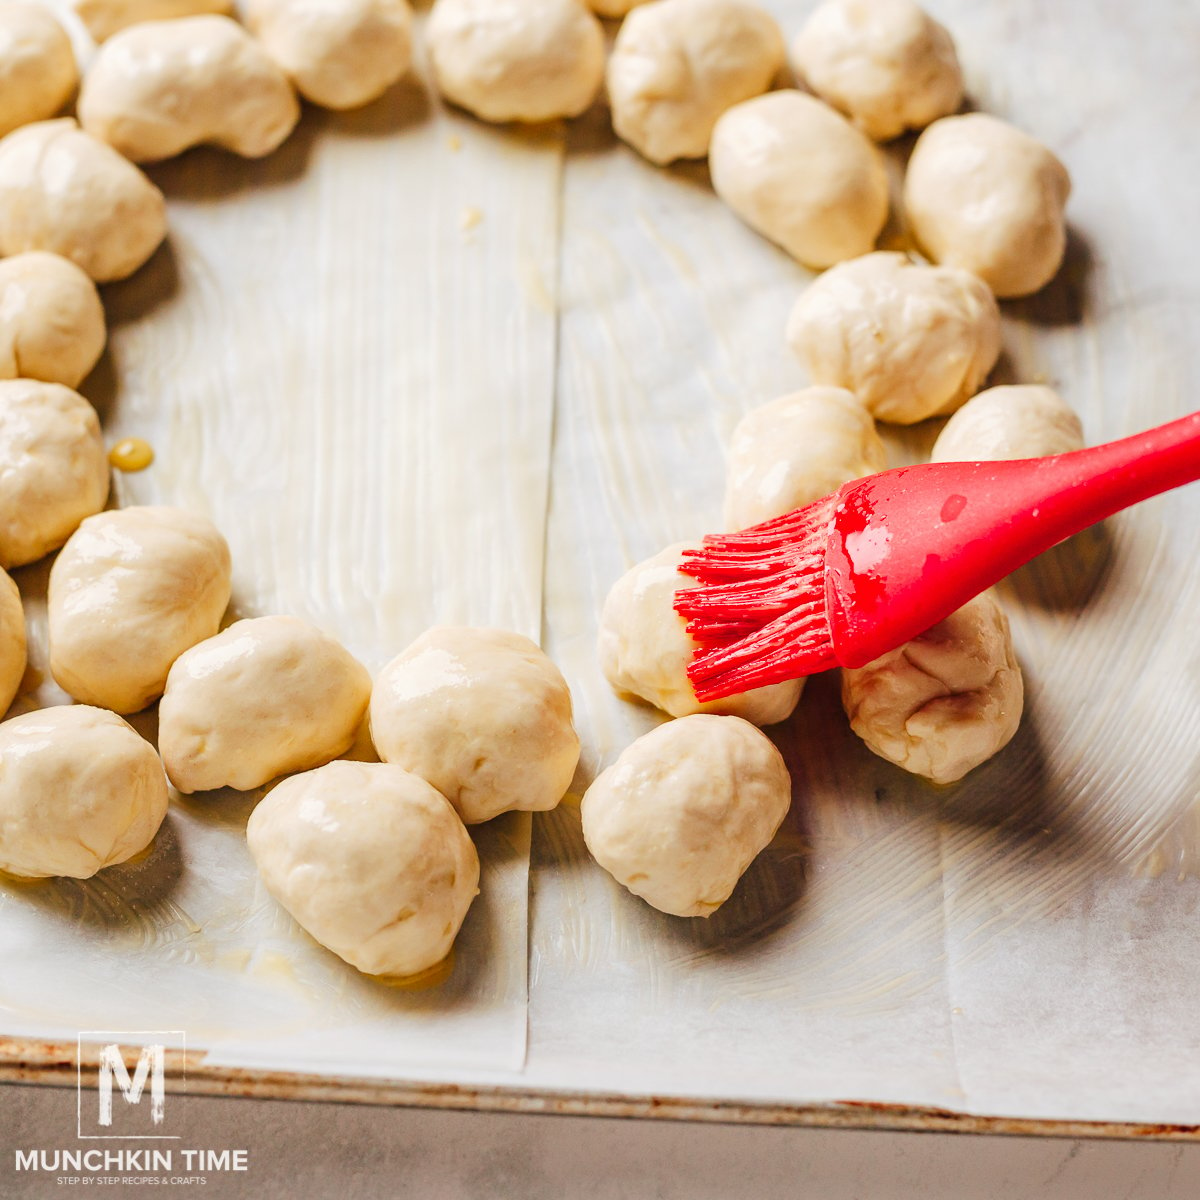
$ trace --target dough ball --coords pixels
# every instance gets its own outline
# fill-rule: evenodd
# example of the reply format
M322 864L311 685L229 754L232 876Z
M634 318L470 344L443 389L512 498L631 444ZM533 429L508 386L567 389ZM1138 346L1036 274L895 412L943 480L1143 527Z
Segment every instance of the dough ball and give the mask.
M785 60L785 47L777 23L767 12L746 0L657 0L632 12L618 32L606 72L614 131L644 156L655 163L706 156L716 119L733 105L765 92Z
M725 522L728 529L742 529L786 513L831 494L848 481L885 469L886 453L869 412L852 393L841 388L817 386L787 395L749 411L735 428L730 446L725 498Z
M302 96L315 104L336 110L355 109L376 99L409 70L412 55L411 36L412 11L407 0L247 0L246 21L274 61L283 69Z
M78 84L78 70L70 40L65 30L43 4L6 0L0 4L0 137L25 124L51 118L64 107Z
M0 726L0 870L16 876L90 878L103 868L129 860L150 845L168 810L168 793L161 762L153 747L122 719L108 711L79 705L48 708L16 717Z
M976 113L939 119L920 136L910 159L903 191L908 228L922 252L935 262L967 269L982 278L999 298L1023 296L1039 290L1057 273L1067 247L1064 211L1071 187L1068 171L1048 148L1027 134L994 117Z
M466 829L446 799L424 780L394 765L338 761L281 782L256 806L247 825L248 845L267 889L314 939L356 968L371 975L407 976L426 970L446 957L478 889L479 861Z
M489 122L538 122L581 114L593 101L603 80L605 47L602 26L579 0L436 0L427 23L427 37L437 89L449 100Z
M0 719L4 716L19 691L27 663L27 641L22 601L16 584L6 572L0 569Z
M185 650L216 634L231 592L231 565L228 544L212 523L201 515L170 507L132 507L88 517L70 538L54 563L50 576L48 602L50 665L54 678L74 699L125 714L140 711L162 695L171 666Z
M752 725L738 718L699 714L666 723L635 741L588 789L582 801L582 829L587 847L598 863L622 885L660 911L679 916L708 916L727 900L754 858L768 845L787 814L791 800L791 781L783 758L771 741Z
M907 424L954 410L978 389L996 362L1002 344L999 310L989 289L975 276L960 269L920 265L898 252L875 252L842 264L825 273L802 293L787 321L787 340L815 383L850 388L879 420Z
M812 13L793 45L793 59L812 91L855 122L869 136L882 142L896 137L908 129L919 129L958 110L963 94L963 78L952 39L948 31L911 0L827 0Z
M99 43L131 25L152 21L174 20L196 15L213 14L232 16L234 9L231 0L75 0L74 9L95 41Z
M166 235L165 198L143 173L108 145L79 129L73 119L66 118L24 126L0 140L0 255L6 256L32 250L50 251L72 260L99 283L128 277L150 257Z
M106 342L105 314L96 287L86 273L67 258L35 250L0 260L0 379L22 378L58 383L74 389L88 375L100 357Z
M159 711L159 745L170 781L183 794L229 787L246 792L282 775L324 765L351 748L365 714L371 690L369 673L338 642L304 621L287 615L241 620L183 653L171 667Z
M572 705L568 686L559 670L535 643L517 634L497 629L437 626L423 634L380 672L369 704L372 740L381 758L419 775L450 800L463 821L474 825L511 810L540 811L555 808L570 785L580 754L580 743L572 723Z
M1073 452L1085 447L1080 417L1049 387L1031 385L995 386L976 395L954 414L938 436L932 451L932 461L987 461L1030 458Z
M866 137L822 101L795 90L781 90L751 99L729 109L716 121L709 152L712 181L717 194L745 222L809 268L823 268L870 251L886 221L889 203L887 178L879 151Z
M78 103L79 120L84 130L135 162L159 161L201 144L213 145L249 158L260 158L280 147L301 116L298 100L284 72L240 24L222 15L203 15L175 20L143 23L124 30L102 45L85 76Z
M85 518L103 509L109 493L110 472L97 414L90 404L75 392L59 384L19 379L0 381L0 566L8 568L33 562L61 546Z
M1008 621L991 591L977 597L925 633L862 668L842 670L842 700L853 729L873 752L908 771L940 784L953 783L1006 746L1018 727L1023 707L1023 680L1013 649Z
M788 681L702 704L697 700L686 672L696 645L687 632L685 620L673 609L677 589L697 586L696 581L677 570L688 543L676 543L631 569L614 584L606 599L600 621L598 649L601 668L610 685L619 692L633 695L677 718L698 713L732 714L758 725L770 725L785 720L796 708L803 686L803 679Z

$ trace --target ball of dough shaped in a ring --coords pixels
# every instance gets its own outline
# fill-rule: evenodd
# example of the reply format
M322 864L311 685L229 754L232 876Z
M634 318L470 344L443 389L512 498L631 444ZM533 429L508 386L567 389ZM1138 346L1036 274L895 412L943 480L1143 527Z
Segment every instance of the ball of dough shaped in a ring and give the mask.
M793 44L793 60L813 91L856 123L869 137L882 142L896 137L908 129L920 129L939 118L955 113L963 98L963 78L952 38L946 29L911 0L827 0L812 13Z
M365 714L371 688L369 673L338 642L306 622L290 615L243 619L183 653L171 667L159 711L159 745L170 782L183 794L229 787L245 791L260 786L281 775L323 765L351 748Z
M803 687L803 680L790 680L702 704L697 699L686 671L696 647L683 619L672 607L677 589L697 586L696 581L677 570L688 543L676 543L632 568L614 584L606 598L600 621L598 651L601 668L610 685L619 692L633 695L677 718L698 713L734 714L756 725L771 725L787 719L796 707Z
M0 137L23 125L52 117L61 110L72 94L78 81L78 69L69 36L46 6L39 3L26 3L21 0L5 0L0 5Z
M795 90L781 90L748 100L725 111L715 126L708 156L716 194L746 223L807 267L823 268L870 251L886 221L889 203L887 178L879 151L863 134L822 101Z
M175 20L143 23L124 30L103 44L86 73L77 106L82 128L136 163L168 159L195 145L212 144L248 158L260 158L276 150L289 135L300 117L299 103L287 77L262 45L238 23L222 15L202 15Z
M149 259L166 234L165 200L160 190L135 166L107 144L80 130L73 119L65 118L21 127L0 141L0 255L7 256L33 250L46 250L72 260L99 283L127 278Z
M0 719L4 716L19 690L27 664L27 641L22 601L16 584L6 572L0 569Z
M370 704L370 725L373 744L382 759L418 774L448 798L464 821L474 825L511 810L542 811L555 808L568 788L579 760L580 744L572 723L572 699L561 672L535 643L515 633L494 629L446 626L429 629L383 669L375 683Z
M377 763L335 762L281 782L257 805L247 824L248 845L267 889L314 939L360 971L373 975L408 976L429 969L447 956L477 890L480 863L467 831L447 800L423 779L396 766Z
M411 64L411 34L412 12L407 0L249 0L245 7L248 26L298 90L309 102L337 110L354 109L375 100L407 72Z
M607 86L615 132L655 164L706 156L716 119L731 106L766 91L785 59L783 37L770 14L747 0L657 0L633 11L618 32L607 69Z
M0 260L0 378L21 378L55 382L74 389L92 370L104 349L106 338L105 314L96 287L86 273L73 262L56 254L34 251Z
M1068 170L1044 144L1010 125L987 114L975 113L939 119L920 136L909 161L903 190L907 225L921 251L934 262L964 268L981 277L998 297L1017 297L1035 292L1051 280L1061 264L1067 244L1064 211L1071 187Z
M604 34L598 21L579 0L435 0L426 31L435 79L442 96L488 122L532 122L579 115L591 104L600 88L604 71Z
M976 395L954 414L938 436L931 454L932 461L989 461L1030 458L1067 453L1081 449L1085 446L1080 418L1056 392L1047 387L1035 385L1011 385L991 388Z
M140 711L162 695L170 667L185 650L216 634L231 592L231 563L227 541L207 518L176 507L129 507L88 517L68 540L51 569L48 598L48 624L51 673L74 699L125 714Z
M728 529L742 529L787 513L831 494L847 482L885 469L886 452L871 416L858 398L846 389L816 386L801 390L752 409L740 420L731 438L725 497L725 524Z
M130 859L150 845L168 810L168 790L161 763L152 746L118 716L101 709L79 705L47 708L11 719L0 726L0 871L31 878L62 876L87 879L104 868Z
M997 359L1002 345L999 309L989 289L975 276L963 270L918 264L899 252L877 252L840 264L821 276L800 295L787 322L787 340L815 383L849 388L879 420L907 424L955 410L980 387Z
M202 14L233 15L233 0L74 0L74 10L94 40L99 44L128 26L149 21L172 20Z
M791 800L791 780L783 758L771 741L754 726L738 718L699 714L668 722L635 741L588 789L582 801L582 827L586 845L597 862L623 886L659 910L676 916L708 916L727 900L754 858L768 845L787 814Z
M33 562L64 544L83 519L102 510L109 493L110 472L96 412L88 402L72 390L54 383L18 379L0 381L0 566L8 568Z
M1017 730L1023 707L1023 678L1012 647L1008 621L992 592L980 595L923 634L862 668L842 670L842 700L853 729L873 752L909 772L943 785L955 782L1003 748Z

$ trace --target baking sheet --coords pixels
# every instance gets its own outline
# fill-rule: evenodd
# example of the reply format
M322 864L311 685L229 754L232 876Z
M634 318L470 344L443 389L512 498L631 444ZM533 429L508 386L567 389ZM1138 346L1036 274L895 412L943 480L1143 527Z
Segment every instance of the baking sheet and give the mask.
M336 631L373 667L432 619L491 620L543 634L573 685L585 750L576 792L656 717L610 696L594 663L595 614L614 577L664 544L718 526L724 439L743 410L804 383L781 340L782 321L808 274L743 228L712 196L703 166L655 170L615 143L600 111L561 131L516 136L443 114L419 90L402 88L378 108L348 119L310 114L280 159L248 166L201 151L154 172L171 198L173 257L105 297L118 314L111 369L88 383L115 433L151 431L161 457L152 477L130 477L131 496L209 506L233 542L241 610L300 612ZM1027 716L1011 747L956 788L933 790L872 757L845 728L831 679L810 682L796 718L778 733L797 784L792 816L728 905L707 922L668 919L626 895L586 857L574 803L533 822L527 1058L522 831L515 828L502 865L507 932L461 945L461 960L501 972L506 983L465 989L451 1010L406 997L365 1021L376 1072L402 1079L797 1105L851 1099L1022 1118L1193 1123L1200 1121L1200 1042L1193 1015L1200 970L1195 802L1200 781L1200 655L1194 642L1200 502L1193 489L1140 506L1017 573L1003 589L1028 687ZM1200 90L1191 61L1200 18L1185 0L1142 5L947 0L930 6L956 34L974 103L1035 132L1060 153L1075 176L1068 264L1044 294L1005 306L1005 355L995 381L1052 382L1080 409L1091 442L1118 436L1194 409L1200 384L1194 215L1200 205ZM197 1024L215 1062L366 1075L352 1045L332 1043L293 981L269 979L261 991L304 1027L291 1042ZM9 962L13 927L30 976L59 979L93 930L9 892L0 924L0 961ZM71 1039L108 998L145 1008L112 982L138 953L99 944L86 1007L5 1016L5 1031ZM238 835L192 803L172 814L171 829L232 849ZM921 456L934 432L924 428L890 437L893 462ZM199 964L194 980L207 1000L230 969ZM30 949L53 926L65 940L56 962ZM286 927L277 953L323 958ZM793 33L809 4L770 4ZM195 887L225 892L197 857ZM257 954L267 915L237 945ZM332 968L318 992L337 996Z

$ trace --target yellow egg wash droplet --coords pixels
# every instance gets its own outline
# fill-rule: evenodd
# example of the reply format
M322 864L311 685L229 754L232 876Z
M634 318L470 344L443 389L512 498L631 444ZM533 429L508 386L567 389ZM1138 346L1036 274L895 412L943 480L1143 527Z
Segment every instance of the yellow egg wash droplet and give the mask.
M141 438L126 438L115 444L109 452L109 461L112 466L124 472L137 472L145 469L151 465L155 457L153 448Z
M439 962L421 972L407 976L378 975L369 977L375 982L396 989L416 991L430 990L444 984L449 978L454 968L454 952L453 947L448 955Z

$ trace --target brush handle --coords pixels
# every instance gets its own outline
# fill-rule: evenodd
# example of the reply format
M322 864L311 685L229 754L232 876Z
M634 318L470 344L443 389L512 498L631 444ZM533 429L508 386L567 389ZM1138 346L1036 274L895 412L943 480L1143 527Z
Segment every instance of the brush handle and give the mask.
M835 655L844 666L859 667L916 636L1040 553L1118 511L1150 497L1200 479L1200 411L1143 433L1085 450L1039 459L976 463L938 463L898 469L847 484L840 490L826 557L826 603Z

